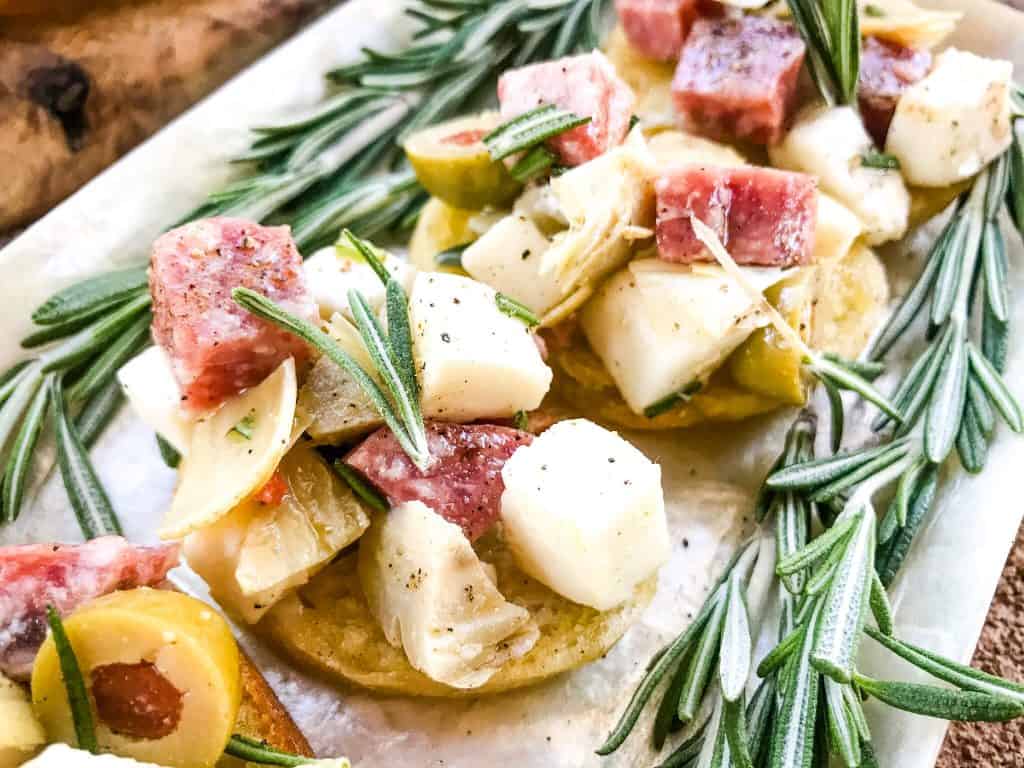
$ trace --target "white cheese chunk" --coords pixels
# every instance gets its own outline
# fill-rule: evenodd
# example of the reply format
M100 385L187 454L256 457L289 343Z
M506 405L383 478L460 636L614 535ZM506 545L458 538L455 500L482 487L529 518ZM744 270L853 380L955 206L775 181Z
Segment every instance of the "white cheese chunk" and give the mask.
M637 413L696 380L705 379L753 330L767 323L767 319L745 290L716 265L683 266L652 259L634 261L610 279L584 307L580 322L590 345L603 362L628 405ZM785 271L772 268L743 268L745 272L761 291L783 278Z
M32 705L23 689L0 674L0 768L12 768L23 763L46 743L45 733L33 710Z
M463 268L469 275L524 304L540 317L562 300L562 291L554 274L541 272L542 257L551 242L530 218L517 214L513 214L505 217L465 250L462 257Z
M359 546L358 574L370 609L381 625L389 644L404 649L411 665L433 679L456 688L474 688L483 684L507 661L523 656L535 643L540 632L526 609L505 600L459 527L447 521L417 500L401 505L376 518Z
M529 329L518 319L508 316L498 309L495 292L491 287L462 276L439 273L420 273L415 278L410 301L410 320L413 337L413 351L421 387L422 407L425 416L453 421L465 421L514 415L519 410L532 410L539 406L551 383L552 372L544 363Z
M629 599L637 585L655 573L670 555L660 467L616 434L583 419L558 422L528 445L517 449L501 471L505 487L501 502L502 528L519 565L526 573L572 601L605 611Z
M49 747L33 760L23 764L23 768L161 768L155 764L141 762L125 757L120 757L110 754L103 754L95 755L83 750L75 749L63 744L54 744Z
M147 349L123 365L117 374L122 390L136 415L149 427L159 434L183 456L187 455L195 420L181 408L182 394L177 384L169 357L158 344Z
M873 150L873 144L856 111L849 107L824 108L814 107L798 115L791 129L781 143L769 148L772 164L780 168L816 175L821 188L855 213L864 224L867 242L873 244L898 239L904 235L908 225L910 197L899 171L869 168L862 165L861 159L864 154Z
M348 299L348 292L354 288L362 292L370 307L375 311L384 304L385 286L370 266L364 260L353 258L347 248L339 246L330 246L317 251L303 263L306 284L318 306L322 319L328 319L336 313L351 317ZM415 273L415 268L403 260L386 254L383 265L399 280L408 293Z
M899 100L887 137L886 151L899 158L902 171L909 183L924 186L946 186L970 177L1005 150L1011 142L1009 91L1012 74L1012 62L985 58L952 48L943 52L936 58L934 68L925 78L907 88Z
M827 194L819 192L814 245L812 263L818 265L834 262L849 253L854 243L863 231L863 226L859 218L846 207Z

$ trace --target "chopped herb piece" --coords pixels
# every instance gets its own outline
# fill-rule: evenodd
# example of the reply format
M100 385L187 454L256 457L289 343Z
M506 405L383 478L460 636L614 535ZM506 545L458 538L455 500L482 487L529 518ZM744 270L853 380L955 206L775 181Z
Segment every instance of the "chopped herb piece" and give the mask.
M529 422L527 413L523 410L518 410L514 416L514 424L516 428L522 431L528 431Z
M501 160L514 154L528 150L557 135L590 122L591 117L580 117L573 113L549 104L543 105L503 123L482 139L493 160Z
M644 416L652 419L669 411L678 405L689 401L702 387L702 382L698 381L693 381L688 384L678 391L667 396L644 409Z
M166 466L173 469L179 466L181 459L181 454L168 442L161 435L156 434L156 440L161 457Z
M47 616L59 663L63 682L66 690L78 747L94 754L98 753L98 746L90 701L81 670L73 648L67 635L61 618L52 605L47 605Z
M869 3L864 6L863 8L865 15L876 18L880 18L886 16L886 11L882 8L876 5Z
M255 411L251 411L229 430L229 435L237 437L248 441L252 439L256 425L256 415Z
M870 151L861 155L861 163L863 167L886 170L898 170L900 166L899 160L894 155L886 153L874 151Z
M442 251L435 255L434 259L435 263L439 266L462 268L462 256L469 244L462 244Z
M633 129L640 121L639 117L635 114L632 114L628 126L628 131L632 131Z
M498 292L495 297L498 309L505 314L521 321L528 327L533 328L540 324L539 318L527 307L521 303L502 293Z
M536 146L525 154L509 171L510 175L519 182L524 184L539 176L553 167L557 158L552 152L542 146Z
M363 479L360 474L345 463L340 458L331 463L334 470L360 499L373 509L379 512L388 512L390 506L384 496Z

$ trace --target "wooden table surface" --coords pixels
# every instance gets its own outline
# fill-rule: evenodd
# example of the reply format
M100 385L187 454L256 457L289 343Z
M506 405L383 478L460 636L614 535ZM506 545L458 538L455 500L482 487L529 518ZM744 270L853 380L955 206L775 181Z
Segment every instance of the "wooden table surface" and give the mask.
M89 10L15 18L0 18L0 160L4 181L0 188L0 236L29 223L186 108L336 1L326 0L111 0ZM975 667L1024 682L1024 525L1007 562L973 660ZM1024 766L1024 719L1008 724L952 724L937 764L938 768L966 766Z

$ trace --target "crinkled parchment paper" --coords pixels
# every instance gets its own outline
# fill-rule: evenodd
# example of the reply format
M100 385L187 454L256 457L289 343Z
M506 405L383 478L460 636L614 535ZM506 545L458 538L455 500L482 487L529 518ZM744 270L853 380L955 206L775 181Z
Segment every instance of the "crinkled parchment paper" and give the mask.
M540 687L503 696L457 701L381 699L353 690L340 691L308 678L247 637L247 644L315 747L323 754L347 754L363 768L400 765L461 767L507 765L565 767L648 764L646 738L639 733L613 758L603 761L593 754L655 649L684 626L744 532L755 486L780 448L789 413L730 428L711 428L636 438L641 448L662 464L673 537L673 558L661 575L658 594L643 618L605 659ZM355 0L326 17L238 77L81 190L0 253L0 367L18 357L17 340L29 330L29 311L51 291L93 272L142 260L153 237L230 177L226 160L247 145L246 128L315 102L323 94L322 72L353 57L361 45L392 46L408 31L395 1ZM922 533L893 593L899 635L965 661L970 656L1022 512L1017 474L1024 458L1024 446L1003 428L981 478L968 478L954 466L947 474L936 511ZM124 411L93 452L130 538L149 542L172 491L174 476L160 462L153 436ZM987 0L939 0L936 4L967 11L954 43L982 53L1009 58L1024 72L1024 16ZM870 709L881 765L915 768L933 765L946 723ZM17 523L0 531L0 544L81 538L58 479L49 478ZM897 290L904 289L928 240L919 236L907 251L896 248L887 256ZM1013 322L1019 334L1024 327L1024 254L1015 235L1009 237L1016 297ZM868 646L861 667L879 677L914 674ZM1024 347L1018 343L1011 353L1009 384L1024 394ZM867 414L857 409L850 421L864 423Z

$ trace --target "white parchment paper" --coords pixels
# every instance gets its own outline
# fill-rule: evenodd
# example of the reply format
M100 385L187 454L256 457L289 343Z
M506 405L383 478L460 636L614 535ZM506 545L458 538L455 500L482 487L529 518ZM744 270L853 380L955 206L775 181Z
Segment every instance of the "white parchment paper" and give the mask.
M651 764L644 725L615 757L603 760L593 755L654 650L685 626L747 525L753 491L779 449L791 414L779 414L730 428L704 428L677 434L629 436L662 466L673 538L673 558L660 577L658 593L647 613L603 661L528 691L454 702L377 697L324 685L298 672L249 637L244 641L319 753L348 755L362 768L399 765L468 768L501 765L571 767ZM247 146L247 128L315 103L323 93L322 72L353 57L362 45L388 47L409 31L397 1L354 0L324 18L236 78L93 181L0 252L0 367L19 358L18 340L30 330L29 311L55 289L95 272L143 260L153 238L231 176L226 160ZM981 479L949 471L934 512L893 591L898 634L961 660L969 659L1022 512L1014 475L1024 458L1024 444L1001 430ZM93 453L130 539L149 543L171 495L175 475L160 462L152 434L124 411L104 436ZM984 54L1012 59L1024 73L1024 16L987 0L932 0L926 4L964 10L967 14L953 42ZM882 765L921 768L934 764L946 723L871 709L869 716ZM58 479L49 478L18 522L0 531L0 544L81 539ZM1016 235L1010 235L1015 328L1024 328L1024 260ZM865 648L862 668L878 676L912 675L876 649ZM897 290L915 270L915 250L888 256ZM1011 352L1008 382L1016 393L1024 392L1024 357L1019 343Z

